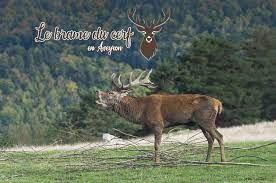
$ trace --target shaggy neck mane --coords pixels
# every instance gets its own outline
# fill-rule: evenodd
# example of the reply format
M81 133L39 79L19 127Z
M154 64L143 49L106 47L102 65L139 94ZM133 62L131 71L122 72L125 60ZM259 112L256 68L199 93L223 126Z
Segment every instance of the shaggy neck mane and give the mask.
M113 108L115 112L116 112L122 116L123 117L127 119L132 122L138 123L141 115L141 110L138 110L142 107L139 104L138 100L136 98L128 96L125 96L123 99L116 104L115 104Z

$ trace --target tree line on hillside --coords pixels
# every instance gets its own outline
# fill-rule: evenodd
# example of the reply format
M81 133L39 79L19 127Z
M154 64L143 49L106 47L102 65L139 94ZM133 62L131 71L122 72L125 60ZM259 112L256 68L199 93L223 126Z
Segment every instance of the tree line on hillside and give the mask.
M201 93L214 96L222 100L225 107L221 125L226 126L251 122L261 119L275 119L275 68L274 64L275 52L275 4L273 0L262 1L254 0L202 0L194 1L186 0L182 1L174 0L160 2L156 0L135 2L122 0L114 2L93 0L69 1L55 1L50 3L44 0L29 1L11 0L0 1L0 146L19 144L47 144L60 139L69 142L80 141L81 139L92 140L99 138L102 132L113 132L111 128L121 128L127 132L134 133L140 126L130 124L113 113L100 110L93 103L93 92L97 89L110 89L110 75L114 72L128 73L133 70L154 68L153 79L160 87L157 92L180 93ZM107 30L118 30L132 25L127 18L127 11L133 7L137 7L137 14L148 19L154 19L161 15L161 8L169 8L172 13L171 19L156 36L159 50L154 58L149 62L145 61L138 51L142 35L135 30L132 42L132 47L120 53L109 56L87 52L87 46L95 42L71 41L50 41L40 44L33 42L36 34L34 27L39 25L40 21L45 21L51 30L56 25L67 30L92 30L100 26ZM134 94L139 96L152 93L139 87Z

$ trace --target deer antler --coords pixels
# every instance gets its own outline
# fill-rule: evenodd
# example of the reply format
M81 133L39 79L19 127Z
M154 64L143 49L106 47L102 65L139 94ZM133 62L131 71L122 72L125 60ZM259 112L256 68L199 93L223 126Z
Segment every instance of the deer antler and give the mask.
M147 74L144 79L140 80L142 76L145 72L144 70L141 74L140 72L140 74L133 82L132 79L132 74L133 74L131 71L129 79L129 84L122 86L125 88L130 88L134 86L144 86L148 88L156 88L155 84L152 82L151 82L149 78L152 71L152 68Z
M151 82L149 78L152 71L152 68L147 74L144 79L141 80L142 75L146 72L144 70L133 82L132 78L133 72L130 73L129 79L129 83L125 85L121 83L121 76L120 74L117 80L117 84L115 80L116 78L116 74L113 73L111 77L113 83L118 90L128 90L135 86L143 86L149 88L156 88L156 85L152 82Z
M111 75L112 83L114 85L116 89L118 89L122 88L123 85L122 84L121 79L120 81L121 76L120 74L117 81L119 82L117 84L115 80L116 79L116 75L118 75L114 73Z
M136 10L137 9L132 9L134 10L131 10L128 12L128 16L129 20L139 28L144 29L145 29L145 26L141 24L139 17L136 17L136 20L134 17Z
M162 12L164 16L164 18L160 20L158 18L158 20L155 24L155 22L153 19L152 25L153 29L159 28L160 27L167 22L170 18L170 10L168 10L166 14L163 10L162 8Z

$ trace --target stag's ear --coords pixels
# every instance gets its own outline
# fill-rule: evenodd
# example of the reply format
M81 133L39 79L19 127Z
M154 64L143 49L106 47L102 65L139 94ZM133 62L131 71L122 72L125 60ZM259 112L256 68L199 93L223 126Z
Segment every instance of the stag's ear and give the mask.
M137 31L142 33L145 34L146 32L145 33L145 28L140 27L136 26Z
M154 34L160 32L162 29L162 27L157 27L153 28L152 34L153 33Z

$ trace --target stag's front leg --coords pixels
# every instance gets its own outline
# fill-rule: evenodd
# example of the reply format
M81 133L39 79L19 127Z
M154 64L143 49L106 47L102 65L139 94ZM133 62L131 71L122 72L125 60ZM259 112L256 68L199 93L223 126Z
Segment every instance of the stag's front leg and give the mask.
M155 163L158 164L160 163L160 147L162 136L163 127L161 126L155 126L153 130L154 131L155 141L154 147L155 149Z

